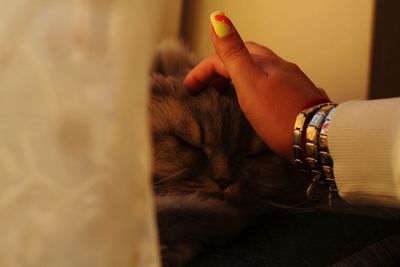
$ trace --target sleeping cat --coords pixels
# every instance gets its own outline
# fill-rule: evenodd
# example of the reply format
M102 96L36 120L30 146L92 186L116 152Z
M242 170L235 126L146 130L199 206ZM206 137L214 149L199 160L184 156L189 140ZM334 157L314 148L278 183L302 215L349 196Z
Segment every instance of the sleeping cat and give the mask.
M308 183L292 164L276 155L264 144L251 127L241 111L233 88L229 88L222 94L210 86L196 96L192 96L182 87L182 81L187 72L196 64L193 57L184 47L176 42L166 42L161 45L156 58L152 76L150 109L151 113L153 145L153 187L156 197L157 215L163 266L182 266L202 252L205 248L221 244L238 234L254 217L280 207L293 207L307 199L305 194ZM393 218L400 218L400 211L390 209L352 206L337 198L334 209L328 207L329 211ZM400 238L383 240L381 243L344 260L345 264L360 262L360 256L364 263L378 262L371 255L381 255L381 251L392 251L397 248ZM311 207L327 208L324 201L311 203ZM381 259L379 266L386 266L387 259ZM394 256L398 259L395 251L387 258Z
M209 246L221 244L242 230L245 225L256 215L268 212L279 206L292 206L304 201L307 183L303 176L288 162L276 155L264 144L251 127L241 111L233 88L229 88L222 94L210 86L196 96L191 96L182 86L183 76L195 65L192 56L180 44L168 42L162 45L156 58L152 77L150 110L151 114L153 146L153 186L156 197L157 214L162 255L163 266L182 266Z

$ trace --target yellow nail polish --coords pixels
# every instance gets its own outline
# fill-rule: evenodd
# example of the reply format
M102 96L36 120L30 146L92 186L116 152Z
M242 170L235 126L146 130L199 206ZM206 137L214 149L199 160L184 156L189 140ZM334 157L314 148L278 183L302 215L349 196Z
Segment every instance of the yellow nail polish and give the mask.
M211 23L214 30L214 31L219 38L224 37L229 35L233 32L234 28L232 22L225 15L222 11L214 11L210 16Z

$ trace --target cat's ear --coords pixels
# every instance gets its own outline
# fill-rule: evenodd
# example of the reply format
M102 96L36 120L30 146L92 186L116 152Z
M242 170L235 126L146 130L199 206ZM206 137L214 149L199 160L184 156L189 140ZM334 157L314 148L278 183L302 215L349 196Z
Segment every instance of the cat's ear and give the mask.
M196 62L194 56L183 44L183 43L177 40L164 40L157 48L154 58L152 70L152 74L159 74L165 76L170 76L183 79L186 74L195 66Z

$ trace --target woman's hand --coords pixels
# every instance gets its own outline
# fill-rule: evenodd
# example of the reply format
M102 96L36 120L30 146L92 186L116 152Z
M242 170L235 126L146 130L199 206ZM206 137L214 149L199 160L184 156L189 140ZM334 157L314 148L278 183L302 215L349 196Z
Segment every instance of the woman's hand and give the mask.
M206 84L221 84L225 80L231 80L236 90L240 107L249 121L260 136L274 152L288 159L292 159L293 127L297 114L312 102L328 102L327 96L321 89L317 88L298 66L282 59L269 49L265 47L252 42L244 43L231 22L222 12L217 11L211 14L211 35L216 54L210 55L199 63L186 77L184 81L185 87L193 93L200 91Z

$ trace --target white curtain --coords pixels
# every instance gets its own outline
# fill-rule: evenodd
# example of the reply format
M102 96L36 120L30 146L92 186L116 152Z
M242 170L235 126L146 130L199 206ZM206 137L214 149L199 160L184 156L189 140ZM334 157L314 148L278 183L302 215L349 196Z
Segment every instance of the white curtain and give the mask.
M0 266L80 267L105 266L159 266L159 261L153 204L151 196L150 175L149 133L146 107L147 103L148 71L152 48L159 35L159 17L163 1L132 0L0 0L0 219Z

